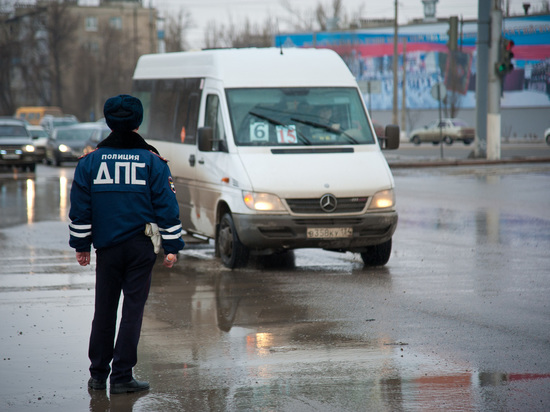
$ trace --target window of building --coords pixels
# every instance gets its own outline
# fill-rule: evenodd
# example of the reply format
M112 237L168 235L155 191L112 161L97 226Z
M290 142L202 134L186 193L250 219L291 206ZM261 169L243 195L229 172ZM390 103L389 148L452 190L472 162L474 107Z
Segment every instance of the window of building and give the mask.
M120 17L111 17L109 21L109 26L114 29L118 30L122 30L122 18Z
M97 32L98 30L98 26L97 17L86 17L85 24L86 25L85 29L86 31L90 31Z

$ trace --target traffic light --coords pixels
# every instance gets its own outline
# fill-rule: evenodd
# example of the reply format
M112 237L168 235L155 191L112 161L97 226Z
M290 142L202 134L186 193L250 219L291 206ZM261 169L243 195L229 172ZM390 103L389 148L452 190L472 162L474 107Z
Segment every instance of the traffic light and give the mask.
M449 19L449 28L447 32L448 36L448 39L447 46L450 51L456 51L458 47L458 17L456 16L451 16Z
M513 70L514 66L512 62L514 55L513 51L514 41L506 38L501 38L499 54L499 60L496 65L496 71L499 76L504 76Z

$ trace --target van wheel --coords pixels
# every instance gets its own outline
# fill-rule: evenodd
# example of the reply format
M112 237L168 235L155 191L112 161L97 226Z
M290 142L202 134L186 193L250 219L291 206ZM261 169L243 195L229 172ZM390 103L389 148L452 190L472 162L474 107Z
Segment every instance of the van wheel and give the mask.
M361 257L363 261L365 266L382 266L386 264L389 260L391 254L392 244L392 239L391 239L381 244L377 245L369 246L366 252L361 253Z
M224 266L233 269L233 268L246 266L249 256L249 249L240 242L232 217L230 213L225 213L221 219L219 229L216 240L216 248Z

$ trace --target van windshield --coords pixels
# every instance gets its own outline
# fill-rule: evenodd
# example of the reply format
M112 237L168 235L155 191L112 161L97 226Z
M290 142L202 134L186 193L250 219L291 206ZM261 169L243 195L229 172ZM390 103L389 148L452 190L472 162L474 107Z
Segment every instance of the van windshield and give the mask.
M268 146L341 145L374 144L375 140L371 131L359 93L355 88L265 88L227 89L226 93L235 143L241 146Z

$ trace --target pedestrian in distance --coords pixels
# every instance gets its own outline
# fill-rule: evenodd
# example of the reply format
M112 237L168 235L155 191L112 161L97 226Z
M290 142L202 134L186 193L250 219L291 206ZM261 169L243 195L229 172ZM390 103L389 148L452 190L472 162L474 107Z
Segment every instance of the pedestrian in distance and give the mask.
M177 254L184 246L175 189L167 162L137 132L143 118L143 108L140 100L130 95L119 95L106 100L104 107L104 117L112 132L106 139L99 143L96 150L80 158L76 167L70 195L71 205L69 214L70 246L76 250L76 258L81 267L89 264L92 244L96 251L95 307L89 344L90 374L88 389L105 391L109 377L111 394L149 390L149 383L134 379L133 368L137 362L137 351L145 305L149 292L153 267L161 247L165 255L163 264L170 268L177 260ZM122 314L118 333L115 341L117 313L121 292L123 296Z

